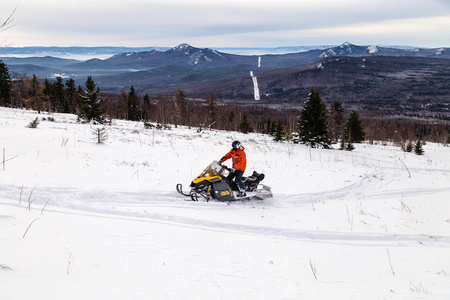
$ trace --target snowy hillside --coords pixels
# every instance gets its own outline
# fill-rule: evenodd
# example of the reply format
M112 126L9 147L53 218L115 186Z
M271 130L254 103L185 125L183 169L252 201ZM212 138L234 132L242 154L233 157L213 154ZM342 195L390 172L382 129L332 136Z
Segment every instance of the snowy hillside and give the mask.
M353 152L311 149L305 146L274 142L269 136L231 132L207 131L198 133L196 129L181 128L169 130L145 129L142 123L115 120L105 144L97 144L90 125L77 123L74 115L53 114L54 122L42 119L50 116L30 111L0 108L0 152L4 158L0 158L0 299L450 299L450 147L434 144L424 145L424 157L402 152L397 146L358 144ZM190 182L208 164L226 153L236 138L246 147L248 162L247 175L254 170L265 173L265 184L271 186L274 197L267 200L229 203L188 201L175 191L176 183L183 183L186 189ZM36 116L41 122L36 129L26 127Z

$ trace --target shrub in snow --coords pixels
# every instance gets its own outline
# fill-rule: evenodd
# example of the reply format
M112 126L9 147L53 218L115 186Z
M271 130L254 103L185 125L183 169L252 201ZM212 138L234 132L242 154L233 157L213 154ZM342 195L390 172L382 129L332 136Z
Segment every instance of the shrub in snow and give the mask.
M50 116L46 118L44 116L43 121L55 122L55 119L52 117Z
M351 151L355 149L352 143L348 141L343 137L341 140L341 142L339 150L342 150Z
M37 117L34 120L29 123L27 127L30 128L37 128L37 127L40 123Z
M144 122L144 128L147 129L151 129L155 127L154 125L148 122Z

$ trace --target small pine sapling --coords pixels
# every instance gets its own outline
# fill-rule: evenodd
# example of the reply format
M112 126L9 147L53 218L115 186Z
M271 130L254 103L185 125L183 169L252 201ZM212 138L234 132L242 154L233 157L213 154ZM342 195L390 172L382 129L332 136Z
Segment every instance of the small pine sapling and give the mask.
M109 136L109 126L106 125L98 128L94 128L93 131L93 133L96 137L97 143L100 144L104 143L108 138Z
M349 141L343 136L342 137L341 142L339 150L351 151L355 149L353 144Z
M29 123L27 127L30 128L37 128L37 127L40 123L38 118L36 117L34 120Z
M423 155L424 153L424 149L423 151L421 140L419 139L416 144L414 148L414 153L418 155Z
M413 145L411 141L409 141L405 149L405 151L411 153L413 150Z

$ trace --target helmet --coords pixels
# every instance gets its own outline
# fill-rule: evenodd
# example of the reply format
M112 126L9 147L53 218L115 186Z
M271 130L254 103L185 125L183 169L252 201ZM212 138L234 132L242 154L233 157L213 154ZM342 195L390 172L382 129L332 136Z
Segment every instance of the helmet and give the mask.
M235 149L240 148L238 147L242 144L238 141L236 140L232 142L232 146L234 150Z

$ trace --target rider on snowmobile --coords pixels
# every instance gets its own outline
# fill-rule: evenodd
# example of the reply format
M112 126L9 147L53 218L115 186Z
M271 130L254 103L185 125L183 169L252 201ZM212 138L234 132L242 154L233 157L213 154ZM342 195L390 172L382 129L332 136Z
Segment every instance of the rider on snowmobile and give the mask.
M242 179L244 173L246 168L246 156L245 149L238 140L232 142L232 149L220 159L219 164L231 158L232 160L232 166L231 171L227 177L230 181L234 179L239 188L240 196L246 196L245 189L245 185Z

